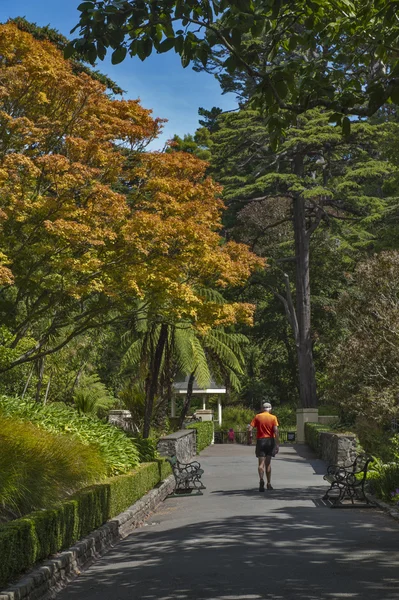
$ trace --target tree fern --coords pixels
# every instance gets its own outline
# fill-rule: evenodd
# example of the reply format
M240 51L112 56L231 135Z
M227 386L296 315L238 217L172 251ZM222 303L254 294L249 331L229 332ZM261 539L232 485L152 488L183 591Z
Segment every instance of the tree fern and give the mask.
M130 345L123 356L121 365L124 370L128 367L137 367L139 364L142 356L143 350L144 340L139 338L132 343Z
M194 358L195 367L193 371L198 384L202 388L207 388L209 385L212 379L209 367L208 360L206 355L205 350L200 340L197 336L193 335L192 341L192 345Z

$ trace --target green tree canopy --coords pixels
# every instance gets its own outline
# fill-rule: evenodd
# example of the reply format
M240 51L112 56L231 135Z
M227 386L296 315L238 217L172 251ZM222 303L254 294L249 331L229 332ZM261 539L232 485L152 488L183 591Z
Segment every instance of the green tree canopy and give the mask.
M392 0L367 1L361 0L279 0L159 0L138 3L127 0L91 0L80 3L81 18L74 30L79 29L80 37L72 41L66 51L68 57L77 52L92 63L98 58L103 59L111 48L113 64L122 62L128 54L144 60L154 51L160 53L173 50L180 55L184 68L194 60L200 61L205 68L216 59L220 75L245 75L251 82L252 101L266 110L270 132L276 141L281 131L300 114L311 108L322 107L334 111L346 134L350 128L349 114L367 118L387 102L397 100L399 95L398 22L396 17L397 3Z

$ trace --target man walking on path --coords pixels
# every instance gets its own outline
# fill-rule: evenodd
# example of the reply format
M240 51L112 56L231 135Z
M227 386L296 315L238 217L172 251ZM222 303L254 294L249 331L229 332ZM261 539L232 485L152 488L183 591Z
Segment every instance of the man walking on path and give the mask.
M271 414L272 406L269 402L263 402L263 411L255 416L250 425L257 429L257 434L256 455L258 458L258 471L260 480L259 487L259 491L263 492L265 488L264 475L266 469L267 487L268 490L273 489L271 482L271 458L279 451L279 442L278 421L276 416Z

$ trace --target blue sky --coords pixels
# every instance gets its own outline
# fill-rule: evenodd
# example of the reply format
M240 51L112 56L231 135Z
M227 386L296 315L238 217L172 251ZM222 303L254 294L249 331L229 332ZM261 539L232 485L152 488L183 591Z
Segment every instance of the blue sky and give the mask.
M218 106L225 110L236 108L234 94L222 95L218 83L212 76L205 73L196 73L189 67L183 69L178 56L173 51L165 54L151 56L143 62L136 58L132 59L128 58L120 65L111 65L109 58L97 64L97 68L114 80L126 91L125 98L140 98L143 107L153 109L153 116L168 119L161 137L152 145L152 149L162 149L164 142L175 134L193 133L198 126L198 110L200 106L209 109L213 106ZM79 14L76 8L82 0L0 0L0 22L5 22L9 17L23 16L39 25L49 24L68 37L72 27L77 23Z

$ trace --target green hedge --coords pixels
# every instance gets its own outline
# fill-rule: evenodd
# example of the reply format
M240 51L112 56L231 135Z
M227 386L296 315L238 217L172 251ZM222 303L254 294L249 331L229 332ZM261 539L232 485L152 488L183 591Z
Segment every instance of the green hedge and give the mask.
M212 421L207 421L205 422L194 423L187 426L187 428L196 429L197 435L197 453L201 452L201 451L212 443L214 432L214 426Z
M324 431L330 431L331 427L330 426L317 423L307 422L305 425L305 440L308 445L313 449L316 454L320 455L320 433Z
M118 514L126 509L171 473L170 465L162 458L155 462L142 464L130 473L110 478L103 483L86 488L78 492L69 499L51 509L31 513L24 517L0 526L0 588L19 576L37 562L71 545Z

